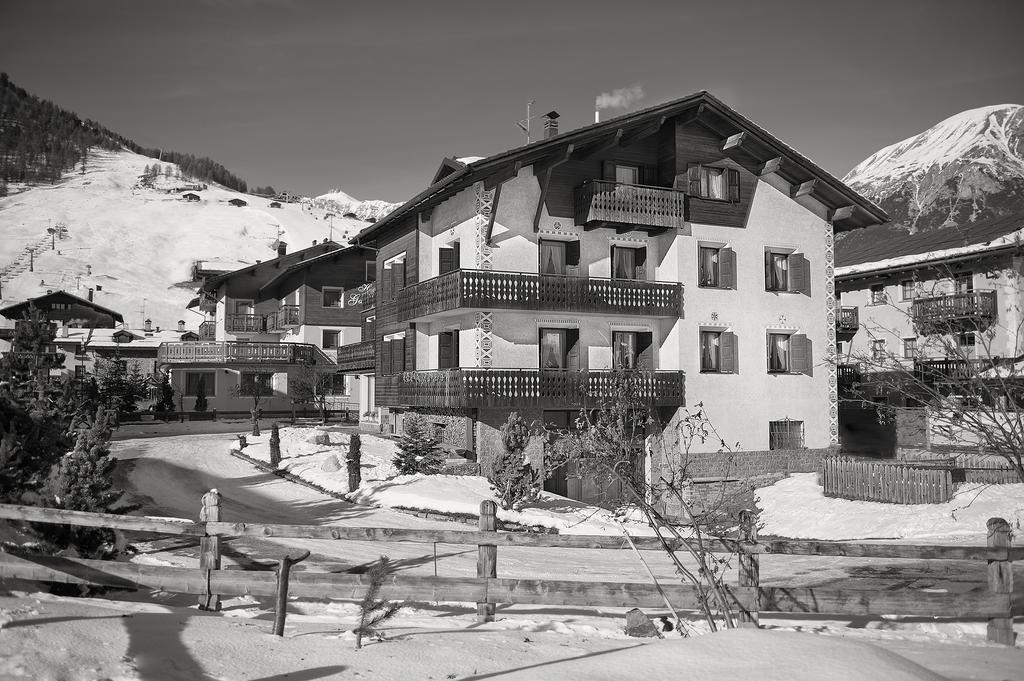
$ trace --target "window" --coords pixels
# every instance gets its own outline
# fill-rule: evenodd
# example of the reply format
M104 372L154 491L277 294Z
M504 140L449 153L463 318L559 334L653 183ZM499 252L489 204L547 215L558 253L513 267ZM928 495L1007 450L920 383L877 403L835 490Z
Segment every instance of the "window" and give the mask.
M810 296L810 269L808 260L801 254L793 252L765 249L765 290L773 292L799 292Z
M704 287L718 287L720 280L720 259L721 249L712 247L699 247L699 286Z
M450 247L439 248L439 266L438 271L440 276L441 275L454 271L460 268L461 251L459 243L455 242Z
M911 337L902 339L903 349L903 357L906 359L912 359L917 357L917 337Z
M720 372L722 368L721 365L721 348L722 332L716 331L700 331L700 368L701 372Z
M254 314L254 306L252 300L234 300L234 313L240 315L250 315Z
M687 171L688 194L705 199L736 202L740 201L739 171L732 168L705 166L698 164L689 164Z
M579 329L550 329L540 328L539 333L539 365L542 370L567 370L576 371L580 370L579 353Z
M773 421L769 422L769 450L796 449L800 449L804 448L804 422L787 419L779 421Z
M381 374L386 375L396 374L406 370L405 345L405 336L400 336L384 337L381 347L380 357L381 367Z
M790 334L782 334L770 333L768 336L768 373L789 373L791 364L790 361Z
M615 164L615 179L616 183L629 184L635 185L640 183L640 169L636 166Z
M336 373L331 375L326 387L325 393L329 395L340 396L344 396L349 394L349 377L342 373Z
M269 373L245 372L240 373L240 382L239 386L242 393L251 394L257 390L262 395L266 395L272 392L272 382L273 374Z
M872 340L872 360L879 361L884 359L886 354L886 342L882 339Z
M955 275L954 282L955 293L960 294L966 294L974 291L973 278L973 272L963 272Z
M321 347L324 349L334 349L340 346L340 331L336 330L322 330L322 342Z
M634 332L624 332L618 331L612 333L612 366L614 370L632 370L637 368L637 334Z
M459 354L459 332L455 330L440 333L438 337L438 369L454 369L460 367Z
M540 274L553 275L562 275L566 274L566 246L565 242L545 240L541 240L539 251L540 255L539 270Z
M211 371L191 371L186 373L185 378L185 385L184 396L189 397L195 397L198 393L199 384L201 379L203 381L205 396L210 397L215 396L215 372Z
M625 247L616 245L612 247L611 257L612 261L612 278L618 279L641 280L646 280L646 248Z
M367 282L372 282L376 280L376 261L368 261L364 263L365 267L364 275Z
M903 280L900 285L901 287L901 300L906 301L914 300L915 292L914 280Z
M344 289L339 287L323 287L322 292L322 308L344 308Z
M800 374L813 375L812 341L805 335L796 333L771 333L767 333L767 369L769 374Z
M74 375L75 379L85 379L85 365L76 365L74 368Z
M884 284L877 284L870 287L870 302L872 305L885 304L887 301Z
M977 343L977 337L974 331L966 331L958 334L957 339L957 344L964 352L969 353L973 351Z

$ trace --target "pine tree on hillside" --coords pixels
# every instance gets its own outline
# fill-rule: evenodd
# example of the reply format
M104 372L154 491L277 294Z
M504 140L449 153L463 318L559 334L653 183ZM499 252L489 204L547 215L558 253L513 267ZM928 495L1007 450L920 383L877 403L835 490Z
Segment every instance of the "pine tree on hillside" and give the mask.
M414 412L407 412L403 418L403 434L397 445L398 451L392 461L400 474L412 474L416 473L431 474L438 474L444 465L444 453L434 432L434 426L421 415Z

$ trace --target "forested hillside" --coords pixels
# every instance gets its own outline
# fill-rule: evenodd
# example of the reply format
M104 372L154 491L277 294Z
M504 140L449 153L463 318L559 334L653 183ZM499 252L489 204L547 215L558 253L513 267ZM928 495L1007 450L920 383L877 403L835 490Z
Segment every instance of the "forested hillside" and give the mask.
M85 120L51 102L33 95L12 83L6 73L0 73L0 196L5 195L8 182L56 182L64 172L88 164L88 149L97 148L113 151L125 148L142 155L178 165L182 172L195 179L215 182L237 191L247 192L246 182L212 159L173 151L145 148L91 120Z

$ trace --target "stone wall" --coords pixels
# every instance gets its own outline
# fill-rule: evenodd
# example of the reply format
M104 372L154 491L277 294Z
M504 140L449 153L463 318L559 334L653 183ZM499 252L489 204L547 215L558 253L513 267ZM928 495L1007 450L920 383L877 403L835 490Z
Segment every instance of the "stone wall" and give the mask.
M720 478L739 479L768 474L818 471L823 456L834 452L831 448L817 449L746 451L684 454L679 460L672 462L662 462L659 471L661 476L669 478L672 472L678 473L681 468L689 478Z
M463 410L432 410L416 409L415 411L423 416L430 422L442 427L437 430L441 431L441 443L455 450L474 450L473 421Z
M480 464L481 474L487 476L491 474L494 459L502 450L503 445L501 439L500 429L507 420L511 410L505 409L479 409L476 424L476 445L477 459ZM543 450L538 443L532 443L527 449L527 453L536 465L543 466ZM542 420L542 409L518 409L516 411L529 423Z

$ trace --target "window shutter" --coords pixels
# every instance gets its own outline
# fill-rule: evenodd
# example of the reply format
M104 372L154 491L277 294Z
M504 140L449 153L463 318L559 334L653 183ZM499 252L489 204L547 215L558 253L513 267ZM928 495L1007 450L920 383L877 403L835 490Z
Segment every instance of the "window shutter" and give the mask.
M578 239L577 241L571 241L566 243L566 267L577 267L580 265L581 247L581 243Z
M720 337L721 371L725 372L738 373L738 352L736 334L729 332L723 332Z
M658 177L657 167L652 165L643 165L640 170L640 174L639 183L645 185L650 185L652 186L657 185Z
M722 248L719 252L719 285L721 288L736 289L736 256L735 251L729 248Z
M439 274L444 274L452 271L457 268L454 263L455 261L455 250L452 248L439 248Z
M459 368L460 364L459 345L459 337L460 333L457 329L451 332L452 340L452 368Z
M740 172L736 169L730 168L727 173L728 177L729 201L737 204L740 200Z
M789 276L790 290L802 293L810 296L809 264L807 260L802 254L795 253L790 255L788 259L789 265Z
M453 269L461 269L461 248L459 242L455 242L452 246L453 256Z
M566 329L566 344L567 348L566 355L566 368L570 371L580 371L579 329Z
M448 332L444 332L438 335L438 369L447 369L452 368L453 335Z
M647 247L635 249L635 276L636 280L643 281L647 279Z
M405 262L395 263L391 267L392 275L392 299L396 296L398 291L405 287Z
M769 251L765 251L764 256L765 280L765 290L768 291L772 290L771 282L772 262L772 253Z
M637 351L637 357L636 368L641 370L652 371L655 369L654 364L653 332L636 333Z
M382 375L389 375L393 373L392 368L393 344L391 340L386 340L381 343L381 359L380 363Z
M687 193L692 196L700 196L700 182L701 168L700 164L690 163L687 167L687 184L688 188Z
M393 340L392 341L392 366L391 373L396 374L405 370L405 338L398 338Z
M812 364L812 345L810 340L805 334L793 334L790 338L790 351L791 371L794 373L802 373L808 375L813 375Z
M416 369L416 351L417 335L415 329L415 323L411 323L405 337L404 344L404 355L403 370L412 371Z
M602 162L602 179L615 182L616 176L616 172L615 163L612 161L606 160Z

